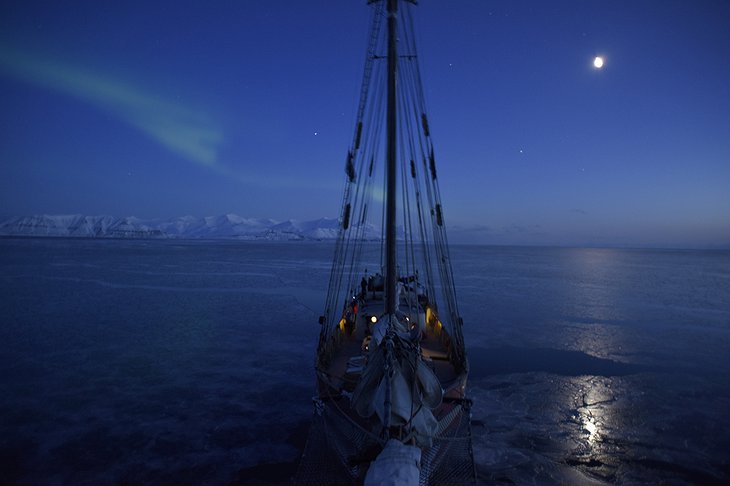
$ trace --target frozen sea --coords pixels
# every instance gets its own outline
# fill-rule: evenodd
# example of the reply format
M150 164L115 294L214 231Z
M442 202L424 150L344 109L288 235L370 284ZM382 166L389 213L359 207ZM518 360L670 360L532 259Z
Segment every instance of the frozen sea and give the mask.
M0 484L285 484L294 471L306 437L314 388L314 353L333 249L332 243L268 243L221 241L22 239L0 238ZM474 452L481 484L728 484L730 473L730 252L608 249L455 246L451 251L471 370L469 388L473 403Z

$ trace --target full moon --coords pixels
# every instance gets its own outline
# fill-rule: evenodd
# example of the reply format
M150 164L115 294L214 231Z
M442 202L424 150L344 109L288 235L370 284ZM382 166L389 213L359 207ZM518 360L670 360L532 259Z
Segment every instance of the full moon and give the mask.
M604 61L602 57L598 56L594 58L593 62L593 66L598 69L602 68L604 64Z

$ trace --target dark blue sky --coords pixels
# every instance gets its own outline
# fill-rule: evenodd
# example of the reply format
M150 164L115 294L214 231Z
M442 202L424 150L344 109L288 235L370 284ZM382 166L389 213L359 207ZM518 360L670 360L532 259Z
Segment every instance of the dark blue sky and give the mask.
M0 9L0 131L0 212L2 216L67 213L133 215L144 218L235 213L250 217L310 219L339 215L345 155L352 136L370 13L365 0L277 1L271 2L236 1L220 2L4 2ZM730 242L730 1L556 1L422 0L415 12L421 62L447 220L454 240L498 243L601 244L705 246ZM591 67L596 55L606 58L602 70Z

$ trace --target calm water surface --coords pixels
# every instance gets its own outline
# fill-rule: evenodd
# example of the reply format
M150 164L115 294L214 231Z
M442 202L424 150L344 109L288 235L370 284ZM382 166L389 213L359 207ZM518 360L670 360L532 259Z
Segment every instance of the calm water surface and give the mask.
M31 239L1 239L0 250L0 466L5 484L176 483L180 484L285 483L293 473L306 436L314 384L313 362L320 310L324 301L333 247L328 243L285 243ZM624 483L719 484L730 481L730 425L730 252L489 247L453 247L452 253L457 289L471 365L474 446L480 481L485 484L601 484Z

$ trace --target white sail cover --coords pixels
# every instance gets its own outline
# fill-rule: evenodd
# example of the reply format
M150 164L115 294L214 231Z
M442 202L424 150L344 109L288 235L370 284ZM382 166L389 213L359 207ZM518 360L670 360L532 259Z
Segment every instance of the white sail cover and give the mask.
M420 471L421 451L418 447L406 445L395 439L390 439L375 461L371 463L364 481L364 486L415 486L419 484Z
M441 403L443 392L440 382L434 373L414 351L401 362L395 360L389 381L385 379L385 350L383 345L372 350L361 379L353 393L352 400L353 408L363 417L369 417L376 413L381 423L393 426L408 425L418 446L429 447L439 425L431 410ZM390 398L390 417L386 417L385 404L388 391Z

